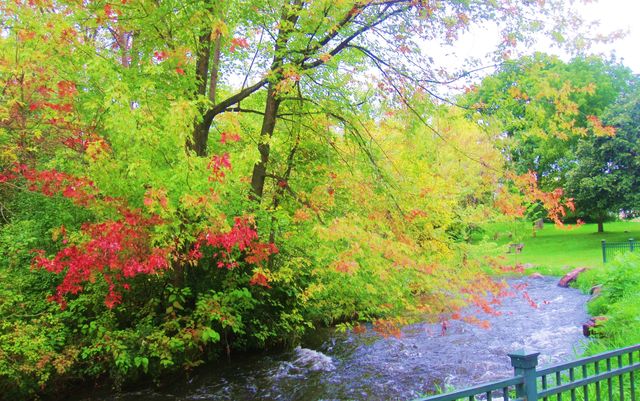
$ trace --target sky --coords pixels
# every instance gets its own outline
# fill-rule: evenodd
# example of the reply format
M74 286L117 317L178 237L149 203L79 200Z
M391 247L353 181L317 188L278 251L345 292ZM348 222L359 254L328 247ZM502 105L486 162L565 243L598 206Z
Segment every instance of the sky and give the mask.
M590 53L609 55L614 52L619 60L623 59L623 64L632 69L636 74L640 74L640 0L602 0L583 5L581 1L574 1L576 9L588 21L598 20L600 24L598 30L589 33L596 34L606 34L621 30L628 31L625 37L608 44L596 44L590 49ZM497 31L489 27L477 27L461 37L454 47L448 49L444 55L444 64L457 65L466 57L471 56L480 57L495 47L497 42ZM531 51L539 51L563 56L557 48L551 48L543 41L535 48L526 50Z
M625 37L608 44L596 44L590 49L590 53L608 56L614 53L619 61L632 70L635 74L640 74L640 0L565 0L573 3L575 8L588 21L599 20L601 26L591 34L607 34L618 30L628 31ZM486 60L485 55L496 48L500 36L495 26L473 26L470 31L464 34L457 40L453 46L442 46L441 42L437 40L431 43L420 43L424 54L431 56L436 60L435 64L455 74L467 69L463 61L471 57ZM484 76L495 71L489 68L481 71L458 82L453 87L439 88L444 92L456 93L472 83L476 83ZM528 54L537 51L558 55L565 60L570 59L566 53L562 54L558 48L549 46L549 40L543 40L535 48L527 49ZM239 77L237 82L230 83L239 86L243 83ZM487 66L492 64L485 61L479 65ZM582 4L586 1L590 4Z
M623 64L632 69L636 74L640 74L640 1L636 0L601 0L597 3L579 6L583 9L583 15L590 19L599 19L601 22L601 28L603 32L611 31L621 29L630 31L626 37L608 45L597 46L594 50L607 53L614 50L618 58L623 58Z

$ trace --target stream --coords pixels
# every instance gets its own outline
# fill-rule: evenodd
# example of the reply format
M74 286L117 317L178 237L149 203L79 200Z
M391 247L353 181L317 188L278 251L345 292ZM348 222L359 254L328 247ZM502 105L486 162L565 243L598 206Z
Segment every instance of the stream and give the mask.
M320 330L301 347L285 352L237 357L229 363L212 364L201 370L187 382L176 383L161 389L150 388L118 394L98 395L82 399L86 401L107 401L248 400L409 400L435 391L469 386L512 376L512 370L507 353L523 348L540 352L539 366L570 360L580 355L586 341L581 326L587 319L585 304L589 296L581 294L578 290L557 287L557 278L508 279L510 285L521 289L512 297L507 297L496 308L498 316L478 314L479 318L491 322L488 329L456 320L449 322L445 331L439 324L416 324L404 327L400 338L383 338L371 330L363 334L340 333L330 330ZM467 313L474 313L473 307Z

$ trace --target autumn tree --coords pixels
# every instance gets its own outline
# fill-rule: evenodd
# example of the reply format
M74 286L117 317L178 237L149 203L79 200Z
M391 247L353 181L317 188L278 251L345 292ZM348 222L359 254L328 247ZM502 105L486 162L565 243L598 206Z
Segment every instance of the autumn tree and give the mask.
M631 89L622 94L616 102L609 107L604 115L604 122L615 129L614 135L604 137L588 138L580 140L567 179L566 187L569 195L575 199L578 214L594 220L598 225L598 232L604 232L604 221L622 210L633 212L638 206L638 195L640 188L639 140L637 122L640 117L640 106L638 100L638 84L636 81Z
M492 198L502 165L480 125L440 107L444 99L435 89L464 76L466 72L440 70L429 58L427 43L446 47L475 25L495 21L503 35L495 55L503 57L539 33L568 37L572 34L563 0L536 2L372 0L368 1L147 1L96 2L21 0L0 3L0 127L1 265L0 385L5 393L22 399L80 376L89 380L109 375L117 384L192 368L223 353L293 343L310 326L348 320L381 321L377 327L393 327L389 320L405 312L451 311L473 300L480 270L463 243L465 229L493 211ZM415 165L412 140L421 143ZM500 290L483 278L481 289ZM461 266L465 274L457 276L450 266ZM392 132L387 143L382 125Z
M331 1L310 1L294 0L275 4L256 2L228 2L199 6L188 19L198 21L191 30L198 41L186 45L194 51L192 80L196 85L194 101L199 103L199 112L188 147L201 157L207 154L209 132L221 114L229 112L243 112L240 102L256 93L264 93L265 102L259 136L257 140L260 159L254 166L251 179L252 190L256 198L262 198L270 159L271 145L281 105L301 100L322 104L326 101L341 100L338 104L355 106L367 100L354 98L345 89L356 83L348 78L356 71L373 67L379 70L378 78L383 92L401 101L406 94L419 89L434 94L434 87L456 79L461 73L454 71L435 71L420 43L425 41L449 44L472 26L488 21L499 21L503 40L497 52L506 53L520 41L529 42L529 34L543 32L559 35L567 33L570 28L558 22L564 19L563 2L529 2L525 4L483 2L421 2L401 0L391 1L359 1L336 4ZM171 53L172 43L162 43L165 38L173 39L172 24L159 21L152 27L162 33L157 35L158 45L170 47L162 50ZM219 82L225 82L225 73L244 77L240 90L223 91ZM332 105L331 110L324 112L332 116L336 111ZM122 20L128 10L123 6ZM337 87L334 82L341 82L344 87Z
M486 78L467 98L470 106L485 113L485 118L494 117L493 123L500 124L505 133L504 146L515 170L520 174L532 171L539 177L542 188L550 190L563 186L579 142L584 138L612 135L613 130L602 122L603 113L628 86L632 76L631 71L614 60L609 61L596 57L577 57L566 63L554 56L537 54L519 60L505 63L499 72Z

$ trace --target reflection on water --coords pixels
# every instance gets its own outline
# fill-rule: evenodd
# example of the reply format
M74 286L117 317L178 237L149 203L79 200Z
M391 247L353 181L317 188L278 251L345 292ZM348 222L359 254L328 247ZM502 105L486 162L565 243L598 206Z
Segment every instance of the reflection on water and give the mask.
M371 332L359 335L347 334L324 331L302 347L283 353L239 358L229 363L209 366L188 382L176 384L161 390L147 389L135 392L96 396L85 400L157 401L178 400L407 400L438 389L458 388L511 376L512 372L507 353L524 347L540 352L540 366L575 358L580 353L583 341L581 324L586 321L585 303L588 297L573 289L558 288L554 278L509 280L512 286L526 285L527 299L520 293L504 300L496 309L500 312L500 316L481 316L492 324L486 329L459 321L450 322L444 334L440 325L418 324L405 327L401 338L381 338ZM537 304L537 309L530 306L531 300Z

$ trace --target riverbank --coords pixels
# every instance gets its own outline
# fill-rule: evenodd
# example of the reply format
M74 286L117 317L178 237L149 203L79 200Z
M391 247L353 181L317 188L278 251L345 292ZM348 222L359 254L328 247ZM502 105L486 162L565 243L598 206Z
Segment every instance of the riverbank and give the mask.
M490 322L488 330L479 324L470 324L454 319L446 324L417 324L402 328L402 338L383 338L369 330L363 334L343 333L330 329L319 330L299 347L290 351L244 355L227 362L223 360L198 370L189 380L179 381L160 390L150 387L117 395L104 393L76 399L86 401L227 400L396 399L410 399L433 391L464 387L509 376L512 370L506 353L525 346L541 352L540 366L547 365L640 341L638 337L628 335L640 332L625 319L640 316L640 309L633 304L635 294L640 293L640 264L631 256L604 266L595 266L579 277L576 288L564 289L557 287L558 277L532 278L508 278L513 288L519 289L495 307L495 314L481 315L479 310L472 311ZM595 283L605 283L602 295L588 306L588 311L595 314L607 312L614 315L599 330L603 337L589 342L582 337L581 326L588 318L585 308L588 290ZM588 234L572 233L588 239ZM532 270L545 271L543 266Z
M306 340L301 347L291 351L250 356L210 365L197 371L191 380L160 391L153 388L118 395L98 394L82 401L154 401L198 399L203 400L300 400L333 399L376 400L411 399L426 393L453 387L457 388L509 376L512 372L507 353L519 348L528 347L541 351L541 364L551 364L576 357L584 347L580 324L587 318L584 305L588 297L575 289L564 289L556 286L557 278L539 279L523 278L507 280L516 291L495 303L493 313L487 314L476 307L465 310L460 317L473 316L489 324L469 324L461 319L448 321L447 325L422 323L403 327L401 337L382 337L372 330L359 334L322 330Z
M640 286L640 255L629 253L618 257L605 265L589 269L578 278L576 286L585 292L595 285L601 285L599 292L587 305L589 313L595 316L606 316L595 330L596 341L590 343L586 353L592 354L615 348L623 347L640 343Z
M601 241L625 241L631 238L640 238L640 223L636 221L604 223L605 233L597 233L597 224L586 224L579 227L560 228L547 224L532 237L531 223L494 224L486 226L481 237L476 235L476 242L485 244L504 264L524 266L526 275L536 272L545 275L562 275L577 267L586 267L587 271L580 275L574 286L587 294L593 286L602 285L601 291L587 306L589 313L594 316L606 316L594 331L594 341L589 342L585 354L590 355L617 348L640 343L640 263L640 257L633 254L621 255L603 264ZM516 242L524 244L522 252L505 254L508 244Z

